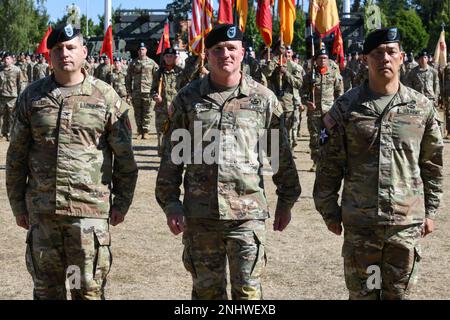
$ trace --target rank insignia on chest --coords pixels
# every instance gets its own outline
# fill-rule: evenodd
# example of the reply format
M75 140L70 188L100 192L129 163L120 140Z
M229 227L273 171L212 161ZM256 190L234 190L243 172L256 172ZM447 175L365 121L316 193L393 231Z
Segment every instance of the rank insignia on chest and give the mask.
M320 145L325 145L323 144L327 143L329 136L327 132L326 128L322 128L324 129L321 129L319 139Z
M250 101L251 104L257 106L261 104L261 100L259 98L255 97L253 97Z

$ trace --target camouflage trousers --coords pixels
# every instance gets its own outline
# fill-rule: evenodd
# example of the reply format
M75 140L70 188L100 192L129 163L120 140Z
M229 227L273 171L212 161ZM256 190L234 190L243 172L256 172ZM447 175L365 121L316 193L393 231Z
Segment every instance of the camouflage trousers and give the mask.
M450 99L446 99L448 100L444 101L445 117L445 124L447 133L446 133L447 135L450 134Z
M13 117L13 112L12 112L17 98L13 97L14 98L8 97L0 97L0 122L1 132L2 136L7 137L9 137L9 133L11 125L12 125Z
M149 93L143 94L132 94L132 103L134 111L136 124L137 128L137 133L140 134L147 133L150 131L152 114L152 106L154 106L154 102L151 97Z
M296 143L296 137L297 136L293 135L293 128L296 126L295 111L287 111L289 112L284 112L285 126L288 133L289 144L290 144L292 150L295 147Z
M193 281L192 299L199 300L227 300L227 274L226 269L227 257L229 267L232 299L239 300L255 300L262 299L262 289L260 279L266 265L265 242L265 220L232 220L225 221L206 219L187 219L187 228L184 232L183 239L184 248L183 255L183 262L186 269L191 273Z
M80 218L45 214L30 215L30 229L27 235L26 265L34 283L34 289L33 293L34 299L41 300L65 300L67 296L66 286L65 282L68 281L72 299L104 299L104 288L106 284L106 278L112 263L112 256L110 250L110 239L108 219Z
M319 160L320 156L320 143L319 145L320 132L323 126L322 118L320 112L316 111L308 111L307 116L307 123L308 129L310 136L310 141L309 145L311 153L311 159L315 163Z
M344 259L344 269L346 286L349 291L349 298L353 300L400 299L408 299L411 288L417 283L417 272L420 253L419 240L421 236L421 225L410 225L408 226L383 226L363 227L349 226L345 227L342 255Z
M162 141L164 130L164 124L168 118L168 112L166 107L164 106L160 106L156 105L155 108L155 126L158 138L158 155L161 156L162 152Z
M302 114L303 112L301 111L299 106L297 106L294 112L294 123L293 127L291 131L293 132L290 134L296 138L300 138L301 134L300 133L301 128ZM296 142L295 145L297 144Z

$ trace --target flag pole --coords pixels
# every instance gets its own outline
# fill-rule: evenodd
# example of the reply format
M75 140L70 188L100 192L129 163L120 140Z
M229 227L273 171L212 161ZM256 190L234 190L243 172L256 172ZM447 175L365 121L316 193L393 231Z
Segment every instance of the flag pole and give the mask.
M445 78L445 72L446 66L444 66L442 74L442 86L443 90L441 90L442 104L444 111L444 126L445 126L443 131L448 135L448 130L446 133L447 127L447 114L448 110L447 110L449 106L447 105L446 104L446 97ZM444 22L443 21L441 25L442 29L442 32L445 32L445 25L446 26ZM445 38L445 33L444 34L444 40ZM447 52L444 53L447 54Z
M205 4L206 0L201 0L202 2L202 6L201 25L201 47L201 68L205 67L204 66L204 57L205 49L204 34L205 16Z
M315 75L314 60L315 52L314 43L314 39L312 25L311 20L310 22L310 27L311 47L311 78L312 82L311 91L311 100L314 105L315 103Z

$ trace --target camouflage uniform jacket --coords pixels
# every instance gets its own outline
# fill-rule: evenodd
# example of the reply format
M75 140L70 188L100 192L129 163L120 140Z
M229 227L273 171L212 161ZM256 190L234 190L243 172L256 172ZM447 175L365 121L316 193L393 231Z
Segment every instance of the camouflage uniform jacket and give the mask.
M433 101L437 102L439 95L439 79L438 72L433 68L428 66L426 69L422 69L420 66L416 66L408 75L406 81L406 85L423 94L429 99Z
M12 98L17 97L20 92L21 82L21 71L18 67L14 65L10 65L9 67L3 67L0 71L0 97L5 97Z
M125 82L126 74L124 70L118 71L114 68L113 67L113 71L107 75L107 83L109 83L119 95L122 99L123 98L127 96L127 92Z
M36 62L30 61L30 63L28 65L27 70L27 74L29 83L32 83L34 81L33 77L33 73L34 67L36 64Z
M346 92L351 89L353 88L354 78L355 78L355 74L352 69L351 70L348 66L341 71L341 75L343 80L344 92Z
M16 65L21 71L21 83L20 87L22 92L26 87L27 86L29 81L28 76L28 63L19 61Z
M267 80L263 73L260 65L257 60L252 57L247 57L241 65L241 70L242 68L243 73L250 75L254 80L260 83L265 86L267 86L268 85Z
M187 81L183 76L183 70L180 66L176 66L170 70L164 67L160 68L157 72L152 86L152 94L158 93L159 89L159 85L162 77L162 90L161 95L163 102L155 107L162 107L167 110L172 101L176 96L178 91L182 88L182 84L186 83Z
M49 65L46 63L36 63L33 68L33 81L36 81L44 78L50 74L49 69Z
M185 66L183 70L183 78L187 80L186 81L182 86L183 87L189 83L189 82L202 78L203 76L200 72L201 63L201 59L198 56L192 55L188 57L187 57L185 61ZM203 66L208 70L208 66L206 62Z
M112 65L111 64L107 65L106 63L101 63L94 71L94 77L108 83L108 79L109 75L111 72Z
M166 214L174 210L183 210L186 217L228 220L265 219L269 217L268 205L264 190L261 159L255 144L263 133L264 129L279 129L279 164L277 172L272 177L277 188L278 206L285 208L291 208L300 194L301 189L297 172L290 149L286 129L280 119L282 109L273 93L246 75L242 77L241 82L229 99L222 104L218 102L220 94L211 89L209 75L193 82L181 90L175 98L169 111L170 119L170 127L165 137L166 148L162 158L157 180L155 194L159 204ZM176 164L172 159L171 154L177 142L170 142L172 134L176 129L183 129L188 131L192 137L199 132L193 128L200 124L205 137L216 133L215 140L219 142L216 154L229 153L223 160L208 164L203 161L199 164L194 164L199 151L193 151L188 154L195 160ZM184 202L179 201L184 166L186 171L184 175ZM203 151L211 143L203 141ZM268 151L272 145L268 142ZM235 139L238 135L242 139ZM212 129L219 130L213 133Z
M127 212L132 200L137 177L137 167L134 159L131 141L131 128L128 116L128 107L110 86L103 82L87 75L80 88L71 95L63 99L55 81L49 76L28 86L20 97L17 105L6 162L6 183L8 196L14 215L25 214L55 214L81 217L108 218L110 211L110 203L123 214Z
M369 72L368 67L366 64L363 64L357 73L355 74L353 83L354 87L360 86L361 85L368 80L369 76Z
M153 81L159 68L158 64L147 56L142 59L134 59L130 65L127 72L126 81L126 85L127 91L129 95L135 94L146 93L150 94L152 86Z
M284 112L289 112L294 111L294 105L299 103L300 99L299 94L299 90L302 86L303 80L303 68L294 62L289 60L284 65L287 71L281 78L281 88L280 85L280 75L279 58L275 57L262 67L265 75L268 80L269 88L275 93L283 108Z
M329 139L321 148L322 155L318 165L313 195L316 207L327 224L343 221L344 225L406 225L422 223L425 217L432 219L436 215L442 193L442 183L443 145L438 118L432 103L423 95L401 84L398 92L381 114L368 96L368 82L363 85L353 89L339 98L324 119L324 123L328 130ZM341 206L337 202L342 179L344 179Z
M315 69L315 87L314 94L316 109L313 113L317 115L324 114L330 109L336 99L344 93L344 89L342 76L332 68L327 68L327 70L323 75ZM311 93L310 95L312 84L312 74L310 71L305 77L303 84L302 90L301 90L304 101L311 101Z

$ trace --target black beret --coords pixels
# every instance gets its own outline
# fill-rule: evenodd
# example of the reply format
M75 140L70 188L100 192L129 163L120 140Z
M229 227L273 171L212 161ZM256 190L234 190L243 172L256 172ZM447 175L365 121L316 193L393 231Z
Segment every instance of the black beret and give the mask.
M74 27L70 24L65 24L65 23L59 25L53 29L49 36L47 40L47 49L51 49L58 43L72 40L80 34L80 30Z
M164 51L163 55L170 54L176 55L177 52L176 51L174 48L166 48Z
M139 45L139 49L142 48L147 48L145 44L146 43L141 42Z
M114 57L113 60L115 62L121 62L121 58L119 57Z
M39 60L40 59L44 58L44 55L43 54L39 54L36 56Z
M325 47L320 49L316 52L315 57L315 58L320 57L318 56L324 55L328 56L329 55L327 50Z
M428 57L429 54L428 53L426 49L423 49L418 55L419 58L426 56Z
M231 24L218 24L209 32L205 39L205 47L208 49L220 42L227 41L237 41L235 40L243 41L243 34L241 30L235 25Z
M4 51L6 52L3 52L2 58L11 57L14 55L10 52Z
M369 54L373 49L377 48L380 44L396 43L400 43L400 33L396 27L378 29L368 34L366 38L364 43L363 54Z

